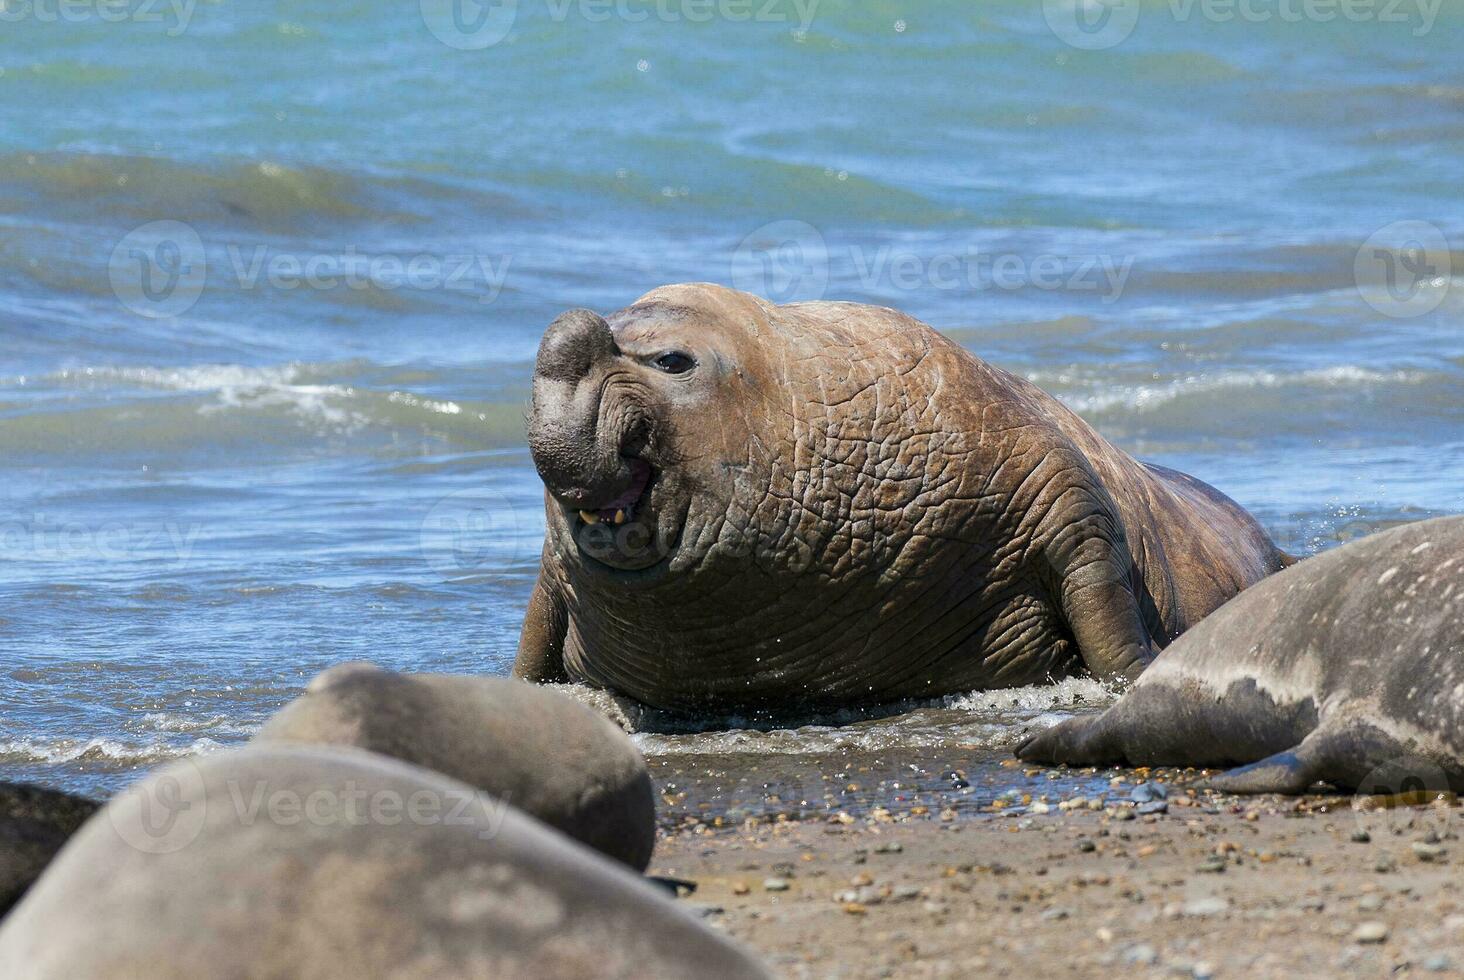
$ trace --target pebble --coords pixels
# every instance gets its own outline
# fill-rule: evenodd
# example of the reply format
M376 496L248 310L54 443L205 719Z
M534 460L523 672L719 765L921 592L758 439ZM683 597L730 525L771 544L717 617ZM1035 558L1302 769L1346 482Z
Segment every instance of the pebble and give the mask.
M1130 798L1136 803L1142 804L1167 799L1168 790L1165 785L1153 782L1143 782L1136 786L1130 793Z
M1436 954L1429 957L1423 961L1423 968L1431 972L1446 972L1452 968L1452 960L1445 954Z
M1376 912L1381 910L1384 905L1384 897L1380 894L1375 893L1366 895L1358 900L1358 907L1360 911L1369 912Z
M1120 808L1115 811L1112 818L1119 821L1131 821L1137 818L1132 808Z
M908 901L918 898L922 895L923 891L919 886L908 884L896 885L891 894L892 901Z
M1351 841L1355 843L1367 843L1371 842L1371 835L1366 829L1357 829L1352 832L1351 837Z
M1216 971L1214 966L1206 961L1201 961L1194 964L1191 972L1195 980L1209 980L1214 977Z
M1384 942L1387 938L1389 931L1386 924L1374 921L1360 923L1352 933L1353 941L1360 944L1375 944Z
M1078 839L1077 846L1078 851L1085 853L1089 853L1096 850L1096 845L1094 841L1086 837Z
M1379 873L1388 873L1397 869L1397 861L1389 855L1383 855L1378 857L1374 865L1374 870Z
M745 881L735 881L732 886L732 890L735 895L747 895L750 891L750 887Z
M710 918L724 914L725 910L722 906L697 903L687 903L683 907L699 918Z
M1150 802L1140 804L1136 808L1137 812L1142 815L1159 814L1167 813L1169 804L1163 800L1155 800Z
M1157 953L1152 945L1144 944L1137 944L1126 949L1123 954L1124 962L1137 965L1152 965L1157 959Z
M1432 863L1437 861L1445 856L1445 848L1435 843L1421 842L1414 842L1411 846L1413 853L1421 862Z
M790 882L785 878L774 877L763 880L763 887L765 891L774 892L779 892L788 891L790 887Z
M1218 897L1209 897L1189 902L1183 906L1183 915L1187 917L1194 917L1199 918L1213 916L1227 911L1229 904L1225 899Z
M874 853L881 854L901 853L903 849L902 843L895 841L880 843L874 849Z
M1207 873L1221 873L1225 871L1227 863L1224 857L1212 856L1195 868L1196 872Z

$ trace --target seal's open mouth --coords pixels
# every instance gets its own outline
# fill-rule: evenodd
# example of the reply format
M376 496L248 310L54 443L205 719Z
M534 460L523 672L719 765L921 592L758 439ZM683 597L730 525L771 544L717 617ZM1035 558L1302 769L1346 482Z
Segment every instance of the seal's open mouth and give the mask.
M628 460L631 475L631 482L624 491L613 499L595 508L578 510L579 516L584 523L594 525L603 521L617 525L633 520L636 508L640 505L652 481L654 472L650 464L640 458L632 458Z

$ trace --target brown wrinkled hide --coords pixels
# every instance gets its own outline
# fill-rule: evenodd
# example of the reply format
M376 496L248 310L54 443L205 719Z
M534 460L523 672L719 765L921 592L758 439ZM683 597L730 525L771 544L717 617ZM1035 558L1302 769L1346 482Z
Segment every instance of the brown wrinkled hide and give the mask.
M693 284L660 288L607 318L575 310L552 324L541 349L529 426L530 447L546 485L547 533L543 564L515 672L532 680L568 676L672 709L804 706L880 701L1042 681L1086 668L1100 676L1136 676L1157 650L1218 605L1287 562L1248 513L1222 494L1185 475L1134 461L1038 387L985 363L920 322L889 309L829 302L777 306L720 286ZM623 526L585 522L579 511L616 499L633 483L633 458L652 466L654 481ZM693 358L695 369L670 374L655 365L667 350Z

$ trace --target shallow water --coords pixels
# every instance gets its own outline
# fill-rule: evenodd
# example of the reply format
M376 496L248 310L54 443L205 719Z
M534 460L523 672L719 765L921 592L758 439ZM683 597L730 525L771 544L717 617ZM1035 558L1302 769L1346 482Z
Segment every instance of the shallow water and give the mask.
M0 31L0 661L0 761L6 775L106 793L147 764L239 741L322 666L360 657L402 670L506 672L543 533L538 482L523 446L522 419L533 350L545 324L567 306L615 309L664 281L732 282L783 299L822 296L897 305L1063 398L1126 449L1212 482L1253 510L1285 548L1303 554L1396 522L1464 510L1464 251L1458 161L1464 148L1463 10L1447 4L1430 23L1217 23L1147 2L1132 36L1110 50L1080 51L1055 37L1038 3L817 3L807 24L790 3L751 23L591 20L580 7L522 2L507 37L482 51L441 44L415 5L220 3L162 21L20 18ZM1021 726L1074 708L1029 689L1025 706L959 700L886 718L782 730L640 736L666 782L694 783L693 805L766 770L869 768L875 787L906 765L986 771ZM1385 262L1427 272L1389 282Z

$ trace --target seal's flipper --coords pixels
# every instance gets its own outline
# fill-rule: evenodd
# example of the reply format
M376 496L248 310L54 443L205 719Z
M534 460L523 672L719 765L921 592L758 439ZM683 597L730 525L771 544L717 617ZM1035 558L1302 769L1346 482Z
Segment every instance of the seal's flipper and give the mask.
M1251 794L1272 793L1298 795L1323 778L1314 752L1306 751L1308 745L1304 742L1294 749L1278 753L1254 763L1232 769L1198 783L1197 788L1237 794Z
M1118 745L1110 738L1112 729L1106 712L1096 717L1071 718L1027 738L1016 746L1014 753L1021 760L1040 764L1093 765L1122 761Z

